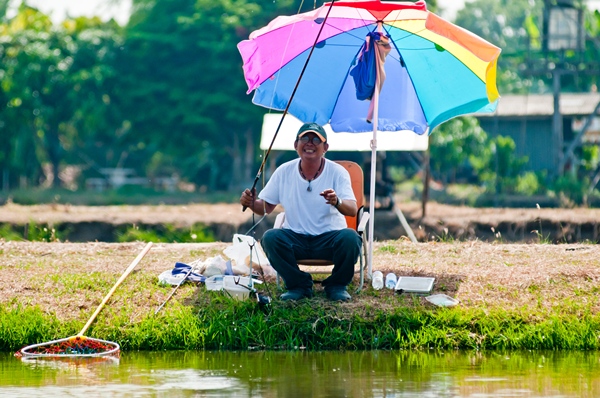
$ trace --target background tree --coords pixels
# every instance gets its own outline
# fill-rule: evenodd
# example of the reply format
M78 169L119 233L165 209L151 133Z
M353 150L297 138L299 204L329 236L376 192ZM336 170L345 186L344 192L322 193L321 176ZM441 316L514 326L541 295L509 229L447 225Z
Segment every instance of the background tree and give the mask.
M573 51L559 52L542 52L544 0L474 0L457 12L456 23L502 48L502 54L498 62L498 84L500 93L543 93L552 91L552 73L538 73L541 67L549 62L558 63L572 63L578 72L564 75L562 85L564 90L573 92L582 91L586 92L591 90L593 86L598 84L598 67L594 69L596 73L586 73L586 65L597 63L600 56L600 43L598 36L600 29L600 17L598 11L592 12L585 5L585 1L575 0L574 4L584 10L585 49L582 54L577 54ZM556 4L556 0L552 0L547 4ZM532 74L534 65L538 70Z
M495 194L513 194L518 192L519 186L519 176L528 160L525 156L519 157L515 155L516 146L514 141L511 137L497 136L486 142L485 148L481 153L471 156L471 163L480 179L490 193Z
M142 0L134 2L134 11L126 31L125 45L118 64L121 81L121 104L131 124L131 146L144 149L139 154L144 158L150 174L156 175L178 171L188 180L212 190L225 189L251 179L254 168L264 109L251 104L242 72L242 62L237 47L237 42L247 38L250 30L272 16L275 10L292 2L260 4L243 0L180 0L151 2Z
M237 44L278 15L289 15L315 8L315 3L284 0L257 2L246 0L135 0L131 19L125 28L93 18L68 19L55 27L46 15L22 5L15 18L5 19L6 0L0 2L0 92L0 137L6 145L0 147L0 168L11 171L11 185L16 184L20 175L37 185L46 176L57 176L66 166L83 164L86 177L95 176L99 167L132 167L142 176L154 177L176 175L209 191L226 190L235 191L251 182L261 160L258 147L264 109L252 104L246 90ZM541 43L542 0L474 0L458 13L456 22L503 48L498 70L500 93L548 91L548 76L532 77L526 74L528 57ZM432 164L435 177L447 182L456 181L460 173L489 182L484 167L496 170L490 159L491 143L510 152L510 145L488 140L473 118L458 118L445 123L431 136ZM584 28L595 39L586 42L586 59L592 59L599 49L600 14L587 13ZM590 90L598 79L597 75L564 81L568 88ZM436 2L427 2L430 10L437 11ZM475 177L470 170L481 170Z
M487 138L486 134L479 125L477 119L470 117L458 117L444 123L438 127L430 136L430 164L433 177L442 181L445 183L456 182L456 177L460 170L463 172L473 169L472 160L484 152Z
M16 17L2 26L4 32L1 50L2 95L6 105L0 112L0 131L9 138L10 151L3 161L17 174L37 184L45 177L57 187L61 165L79 163L79 150L99 128L103 128L108 121L105 114L111 98L104 90L104 82L111 75L110 68L103 63L117 40L109 26L101 26L100 20L82 18L55 28L47 16L27 6L21 6ZM48 168L43 172L46 163Z

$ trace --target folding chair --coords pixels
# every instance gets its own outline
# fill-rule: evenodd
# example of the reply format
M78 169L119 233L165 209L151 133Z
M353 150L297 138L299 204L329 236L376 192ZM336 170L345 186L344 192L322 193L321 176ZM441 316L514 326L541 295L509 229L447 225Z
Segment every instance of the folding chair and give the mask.
M356 216L345 216L347 227L356 230L362 241L361 251L359 255L359 269L354 272L360 274L360 284L356 292L361 291L364 284L364 276L365 266L367 262L366 237L365 230L370 217L370 214L364 210L364 179L363 172L360 166L354 161L335 161L346 169L350 176L352 187L357 203L358 210ZM334 265L332 261L317 259L302 259L297 261L301 269L312 274L328 274L332 272L324 267L330 267ZM285 219L285 211L277 215L273 228L281 228ZM277 275L277 286L279 286L279 275ZM310 267L320 267L313 269Z

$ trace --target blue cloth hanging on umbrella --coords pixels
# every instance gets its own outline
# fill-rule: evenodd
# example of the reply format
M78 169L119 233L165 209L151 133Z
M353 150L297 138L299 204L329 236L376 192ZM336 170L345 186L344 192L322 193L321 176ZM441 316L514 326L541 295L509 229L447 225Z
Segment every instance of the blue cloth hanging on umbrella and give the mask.
M362 101L371 99L375 89L377 74L376 56L375 49L376 42L380 40L383 35L379 32L369 32L366 39L359 52L358 59L355 67L350 71L350 75L353 77L356 89L356 98Z

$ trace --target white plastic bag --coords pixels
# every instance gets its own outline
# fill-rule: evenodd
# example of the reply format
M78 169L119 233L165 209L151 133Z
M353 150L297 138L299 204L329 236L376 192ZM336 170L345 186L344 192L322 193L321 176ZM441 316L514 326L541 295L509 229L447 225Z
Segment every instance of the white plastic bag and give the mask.
M226 260L219 255L208 259L204 261L203 266L203 275L207 277L218 275L224 275L227 268Z
M276 275L262 249L253 237L234 233L232 245L224 249L223 253L235 262L235 264L231 266L235 275L250 275L250 259L251 257L252 267L254 269L261 267L266 276Z
M171 285L175 286L180 284L182 280L184 280L186 276L184 273L180 273L173 275L172 270L170 269L163 272L158 276L159 284L164 285Z

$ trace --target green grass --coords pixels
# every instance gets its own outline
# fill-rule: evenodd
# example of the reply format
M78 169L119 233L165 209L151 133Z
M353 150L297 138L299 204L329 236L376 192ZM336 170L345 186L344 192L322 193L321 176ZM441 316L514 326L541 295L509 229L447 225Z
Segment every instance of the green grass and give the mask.
M464 349L468 350L543 349L600 350L600 314L597 307L598 286L594 278L595 267L583 267L581 262L593 263L597 257L592 249L572 252L582 246L569 246L559 251L544 245L508 246L434 242L417 246L391 241L380 245L377 251L380 265L399 266L408 275L436 275L435 292L460 297L462 304L451 308L434 307L419 296L395 293L387 289L375 290L369 286L355 294L356 279L349 289L354 299L349 303L332 303L326 300L322 289L317 286L315 298L294 303L274 299L269 308L260 308L255 301L241 302L192 284L182 285L173 297L155 317L154 312L174 288L158 284L157 275L176 261L222 255L223 245L172 247L164 245L146 258L143 266L132 272L102 310L85 335L118 342L124 350L169 350L190 349L221 350L363 350L378 349L391 350ZM0 306L0 351L14 351L24 346L70 336L79 332L135 252L134 245L103 245L91 246L7 244L0 251L5 295ZM263 293L275 298L279 294L273 281L259 286ZM495 277L514 272L515 283ZM490 266L491 275L468 271ZM546 263L552 268L565 266L546 275ZM543 277L520 279L532 272ZM123 263L123 267L106 267L112 262Z
M182 243L215 242L214 234L203 224L196 224L189 228L178 228L170 224L161 224L149 227L131 226L124 231L116 233L118 242L133 242L137 241L154 242L161 242L170 243L175 242Z
M376 250L378 251L376 252L385 253L397 254L397 249L395 246L391 245L384 245L386 246L382 246Z
M178 228L171 224L139 225L120 226L115 228L115 240L119 242L133 242L137 241L173 243L173 242L186 243L214 242L216 239L213 233L205 224L197 223L190 227ZM48 224L37 224L32 221L23 226L7 224L0 224L0 239L7 241L21 241L26 240L34 242L56 242L67 241L71 231L69 226L59 223L52 226Z
M440 242L447 243L451 243L455 241L455 239L453 235L449 233L449 232L448 228L443 228L442 232L440 235L436 235L436 240Z
M598 333L600 326L600 316L591 312L586 306L573 302L567 302L553 309L530 308L508 311L501 309L426 308L413 296L390 296L381 299L397 301L393 312L367 306L362 312L351 312L342 304L315 305L314 301L307 300L296 303L275 302L266 310L251 301L236 301L221 294L200 289L192 304L186 305L172 300L156 317L153 312L140 315L136 322L131 322L132 313L137 309L121 305L112 306L102 313L86 335L118 342L124 350L168 350L191 349L218 350L293 350L297 349L318 350L361 350L378 349L393 350L460 349L493 350L508 349L595 350L600 348ZM0 310L0 351L14 351L26 345L74 335L80 330L80 322L59 322L53 314L44 313L35 307L3 306ZM125 296L121 304L129 300Z
M84 190L72 191L67 189L47 188L14 189L7 192L0 192L0 205L9 200L17 204L26 205L49 204L63 204L97 206L122 205L154 205L165 204L169 205L195 203L236 203L239 197L239 192L220 192L208 193L186 192L172 192L158 191L148 188L133 186L125 186L118 189L112 189L101 192Z
M42 242L57 242L63 240L65 236L69 234L69 230L59 231L53 226L46 224L37 224L31 220L28 224L22 225L14 225L7 223L0 223L0 239L7 241L22 241L24 240Z
M66 295L82 291L97 291L104 292L110 289L111 285L102 279L102 273L98 272L93 272L84 275L78 274L73 274L69 273L66 271L60 275L50 275L49 279L61 288L56 289L56 287L53 292L55 296L60 297L66 294ZM40 278L40 285L44 280L49 277L42 275Z

